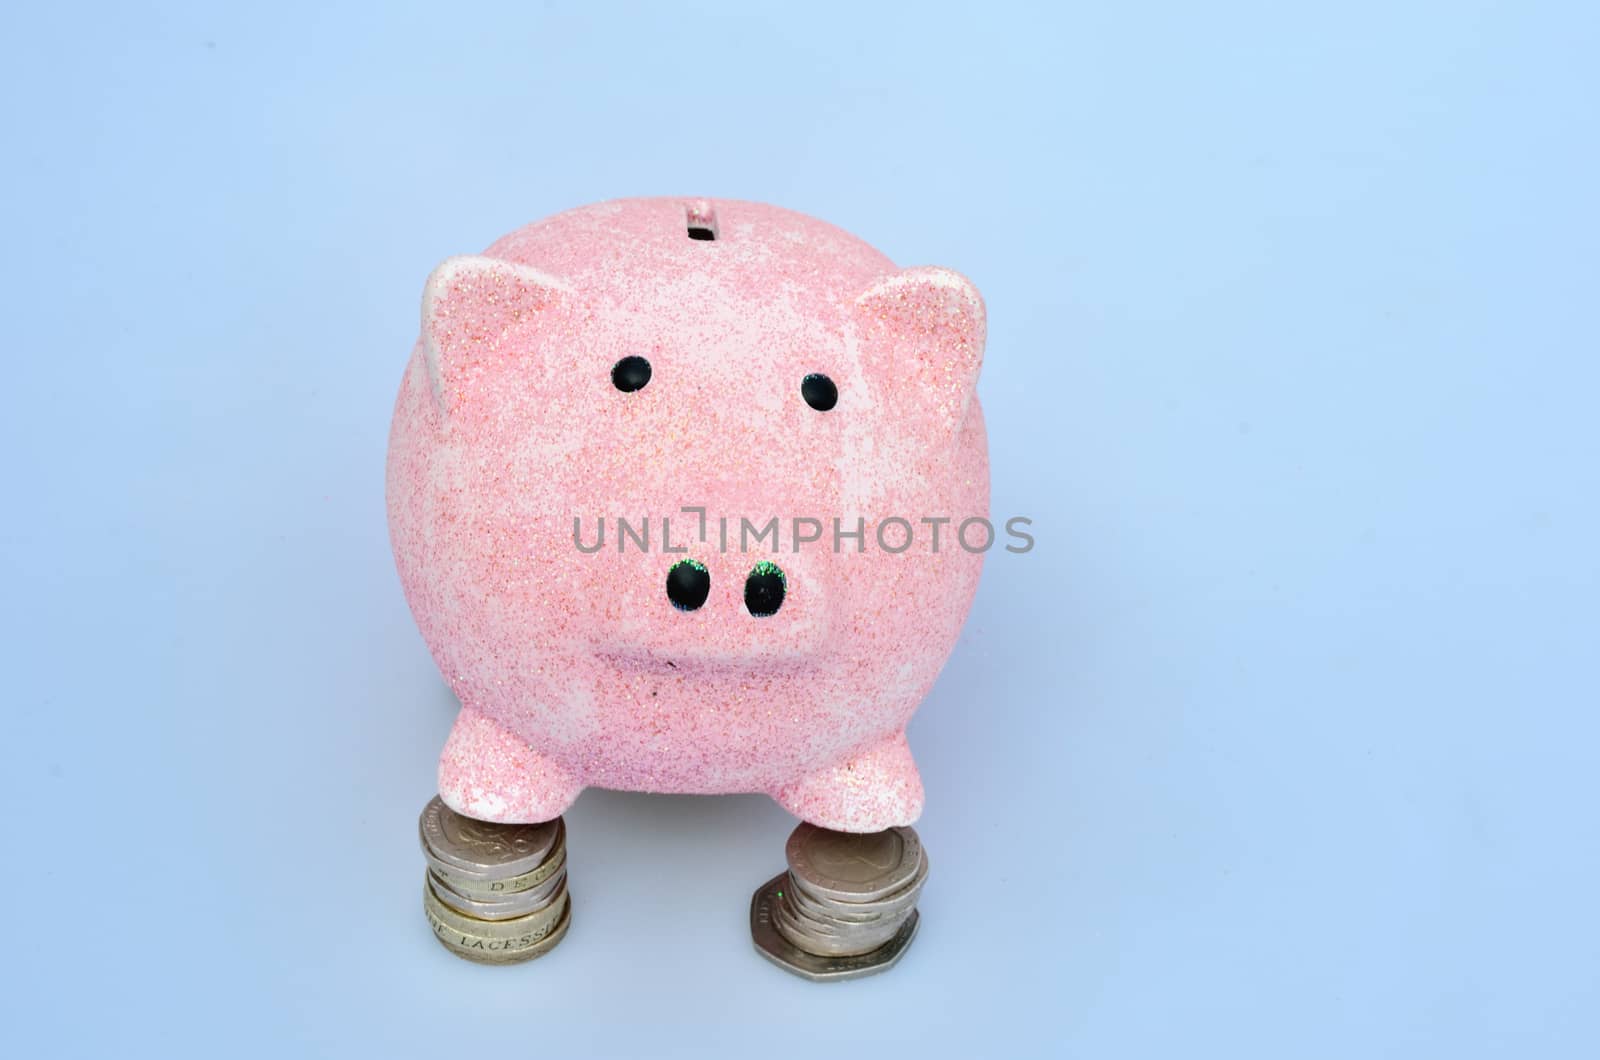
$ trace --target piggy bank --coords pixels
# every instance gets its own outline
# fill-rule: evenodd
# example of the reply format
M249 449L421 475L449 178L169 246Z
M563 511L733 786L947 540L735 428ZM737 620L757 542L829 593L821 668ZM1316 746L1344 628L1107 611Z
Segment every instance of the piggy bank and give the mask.
M420 632L462 707L439 760L438 793L452 810L486 822L540 822L560 816L585 786L663 793L765 792L802 820L837 831L871 832L917 820L925 797L904 730L953 648L976 588L988 539L986 433L975 391L985 340L984 302L966 278L940 267L903 268L841 229L791 211L747 202L660 198L608 202L565 212L505 235L482 255L450 258L434 269L423 290L421 331L398 392L388 453L387 506L395 563Z

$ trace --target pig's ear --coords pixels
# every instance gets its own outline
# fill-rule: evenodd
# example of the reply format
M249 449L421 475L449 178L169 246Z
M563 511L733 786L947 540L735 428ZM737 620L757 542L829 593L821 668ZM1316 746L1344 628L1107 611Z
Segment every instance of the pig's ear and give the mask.
M960 427L975 390L984 351L986 329L984 303L977 289L963 275L938 267L914 267L883 277L857 298L854 311L861 356L869 378L881 381L887 396L901 414L923 418L939 433L952 437Z
M527 353L567 292L566 284L530 268L482 256L463 256L446 259L429 275L422 299L422 329L426 364L435 397L446 414L471 397L485 377Z

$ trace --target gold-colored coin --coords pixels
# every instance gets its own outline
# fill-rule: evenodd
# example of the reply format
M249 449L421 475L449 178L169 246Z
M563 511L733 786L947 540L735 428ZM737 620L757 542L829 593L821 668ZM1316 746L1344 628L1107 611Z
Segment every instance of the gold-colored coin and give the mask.
M570 917L570 898L564 888L548 907L526 916L508 920L488 921L464 915L443 903L425 878L423 902L426 915L439 941L458 956L485 963L508 963L531 959L549 951L564 936Z
M491 952L457 946L442 936L436 935L442 946L454 955L466 960L485 965L509 965L533 960L551 951L560 943L567 933L571 920L571 906L569 901L561 918L544 938L531 946L502 955Z

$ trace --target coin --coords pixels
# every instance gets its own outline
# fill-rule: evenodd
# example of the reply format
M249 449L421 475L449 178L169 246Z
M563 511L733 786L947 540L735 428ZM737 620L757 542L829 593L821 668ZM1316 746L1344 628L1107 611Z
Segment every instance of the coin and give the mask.
M430 915L430 924L434 925L435 936L446 949L454 955L473 962L488 965L507 965L532 960L546 954L560 943L569 930L572 916L570 899L564 903L560 918L543 938L523 948L512 950L494 950L486 948L476 948L470 941L448 929L442 931ZM457 938L463 939L459 944Z
M777 927L792 943L809 952L837 956L853 955L868 952L887 942L898 930L906 914L881 918L869 924L842 924L814 918L798 910L789 900L793 892L786 892L774 906L773 919Z
M757 889L752 898L750 910L750 927L753 944L762 956L789 972L814 981L834 981L860 977L887 970L901 959L915 936L920 922L920 915L914 908L899 925L895 933L886 943L869 953L852 956L825 956L807 952L789 941L775 926L774 912L788 886L789 875L782 872Z
M928 874L928 860L925 851L920 851L917 869L910 881L899 890L869 902L845 902L817 893L802 879L791 877L795 884L793 889L796 900L817 908L821 912L839 919L850 920L872 915L880 916L897 914L915 906Z
M486 898L497 895L509 896L537 888L565 869L567 855L563 844L559 842L547 860L532 870L513 877L503 878L477 873L469 873L448 865L425 853L430 868L454 890L475 897Z
M786 892L774 908L774 919L781 921L785 928L785 933L792 937L797 934L821 940L837 938L849 931L851 927L832 924L818 918L810 916L801 911L788 899L792 897L791 893ZM855 925L859 929L869 925Z
M780 900L774 904L772 911L773 924L782 936L795 946L806 952L815 953L824 953L832 942L838 941L835 936L830 936L820 931L812 932L807 926L797 923L792 908L785 902Z
M558 916L561 905L566 896L565 888L561 889L541 908L519 917L496 920L484 919L455 909L436 891L431 876L425 876L425 905L444 922L464 933L502 939L507 939L529 934L541 935Z
M553 849L560 827L558 820L534 824L499 824L479 821L454 813L436 795L426 806L419 820L419 831L424 850L447 864L468 872L506 877L515 876L537 868Z
M435 868L429 869L438 885L447 888L453 893L475 901L500 905L508 905L520 903L535 906L548 899L560 882L566 878L565 864L559 866L556 872L536 886L513 892L495 891L480 881L473 881L444 875Z
M874 901L899 891L917 874L921 859L921 843L912 829L901 827L865 834L839 832L803 823L791 834L785 848L791 871L799 882L819 896L854 903Z
M798 911L817 919L843 924L869 924L878 922L884 915L899 911L898 908L881 909L873 905L863 905L857 909L841 910L838 906L821 902L794 881L791 873L790 886L785 892L785 897Z
M824 957L851 957L871 953L887 943L899 932L903 922L898 918L886 925L886 930L875 931L870 935L866 935L832 938L813 936L796 936L790 933L782 916L774 918L779 931L785 934L789 941L805 952Z
M566 913L570 900L564 891L545 908L529 915L509 920L489 921L462 914L445 904L434 892L431 880L425 880L423 900L427 917L439 939L453 949L487 960L516 959L518 954L535 946L555 929Z
M451 887L435 873L430 873L430 880L436 897L450 907L464 914L483 920L507 920L537 912L559 896L565 887L566 876L564 871L539 887L507 896L477 896L463 893Z
M795 973L816 979L817 962L856 962L876 968L903 950L920 919L915 907L929 870L928 859L913 828L901 827L868 834L840 833L803 823L793 831L786 846L790 870L759 890L752 903L752 934L764 954ZM827 965L835 972L854 965Z

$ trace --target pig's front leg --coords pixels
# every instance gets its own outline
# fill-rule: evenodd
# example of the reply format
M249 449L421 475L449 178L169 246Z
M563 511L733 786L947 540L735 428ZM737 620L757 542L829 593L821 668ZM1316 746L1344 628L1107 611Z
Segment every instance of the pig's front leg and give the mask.
M772 797L792 814L815 825L838 831L866 833L913 823L921 814L925 797L919 775L903 731L826 768L790 783L772 793Z
M531 823L551 820L565 813L583 786L519 737L470 708L462 708L440 757L437 789L445 804L462 815L483 821L502 823Z

